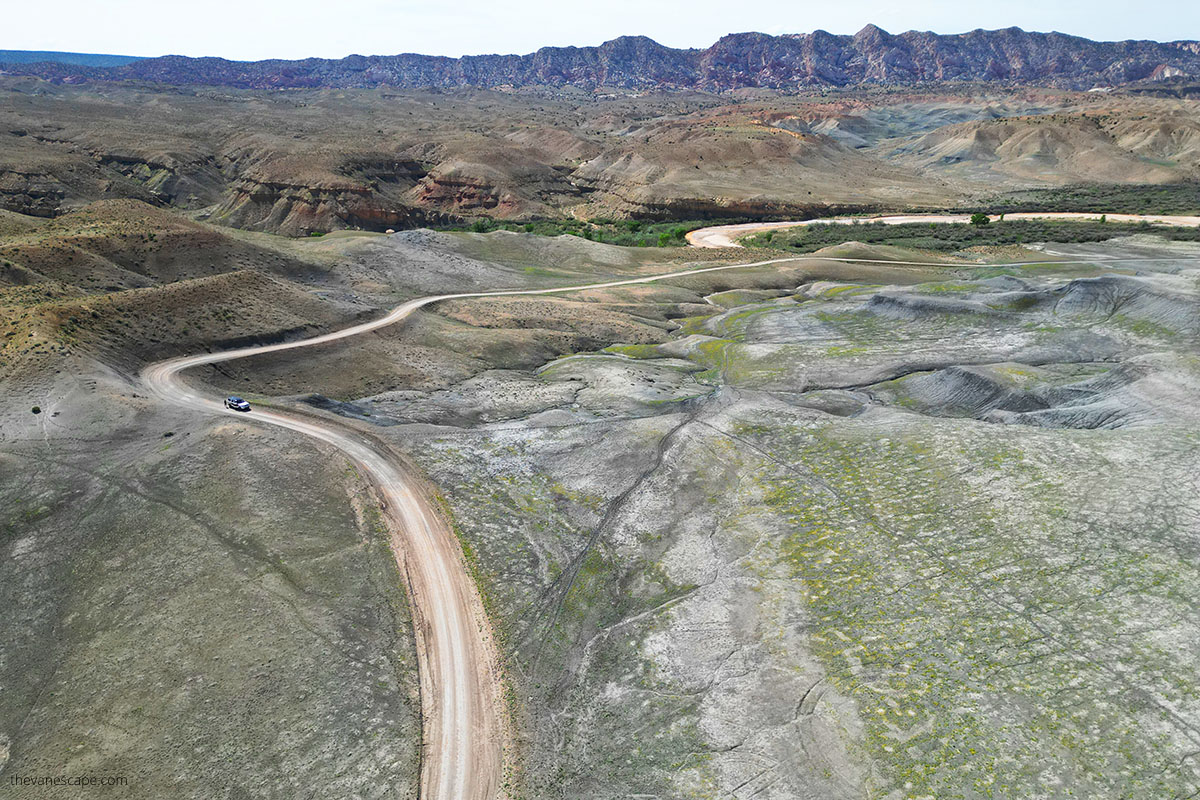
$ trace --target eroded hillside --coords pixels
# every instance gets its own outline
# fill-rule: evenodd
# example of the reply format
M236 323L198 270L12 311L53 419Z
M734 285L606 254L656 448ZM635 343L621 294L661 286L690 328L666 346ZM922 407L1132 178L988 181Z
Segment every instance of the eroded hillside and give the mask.
M863 209L969 207L1021 188L1083 184L1143 186L1180 184L1198 180L1195 101L1130 95L948 85L819 94L664 92L572 88L511 90L304 90L272 92L127 84L63 85L6 75L0 88L0 208L41 217L57 217L92 201L123 196L237 228L299 236L341 229L379 230L460 224L482 217L506 220L639 218L680 220L811 216Z
M449 300L359 338L223 364L188 376L198 391L216 398L232 392L341 427L413 462L441 495L493 619L505 660L518 757L507 786L524 797L655 795L794 797L1185 796L1200 787L1194 764L1197 691L1192 604L1200 302L1195 245L1142 234L1105 242L919 251L851 244L806 256L746 248L736 258L792 261L561 295ZM415 796L421 742L411 620L373 494L339 452L290 433L167 407L133 377L149 359L328 331L416 295L626 279L734 259L727 251L615 247L572 237L413 231L287 239L227 229L123 200L48 220L2 214L5 407L0 412L0 491L5 497L3 630L0 757L5 774L29 774L52 766L143 776L116 797L211 797L211 776L252 793L294 795L317 784L364 797Z
M714 797L745 790L766 798L1083 795L1185 795L1199 784L1193 764L1197 664L1186 643L1192 640L1190 539L1195 536L1195 344L1200 325L1194 246L1143 242L1081 247L1028 266L955 264L918 269L803 262L774 271L677 280L654 289L590 293L588 303L620 303L638 316L685 301L709 308L656 344L634 343L556 360L536 370L493 370L437 391L384 393L335 408L407 447L444 492L495 609L520 692L528 752L524 784L531 796L641 794ZM484 299L471 318L497 319Z

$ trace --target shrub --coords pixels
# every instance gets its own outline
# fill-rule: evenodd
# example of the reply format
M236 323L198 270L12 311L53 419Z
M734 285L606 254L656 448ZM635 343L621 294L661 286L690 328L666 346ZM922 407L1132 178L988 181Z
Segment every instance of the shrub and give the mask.
M988 225L990 222L990 218L984 213L977 212L973 214L970 219L970 224L978 226Z
M36 405L31 408L32 413L36 415L41 413L41 407Z
M887 244L949 252L973 245L1001 245L1035 241L1068 243L1105 241L1119 235L1146 230L1175 241L1200 241L1200 228L1155 228L1147 224L1108 223L1101 226L1098 221L1058 222L1035 220L1014 220L1001 225L975 226L965 223L930 226L924 223L892 226L885 230L865 225L854 231L853 236L864 243ZM808 252L830 245L840 244L851 237L848 228L815 225L779 233L772 242L766 242L765 236L754 237L756 243Z

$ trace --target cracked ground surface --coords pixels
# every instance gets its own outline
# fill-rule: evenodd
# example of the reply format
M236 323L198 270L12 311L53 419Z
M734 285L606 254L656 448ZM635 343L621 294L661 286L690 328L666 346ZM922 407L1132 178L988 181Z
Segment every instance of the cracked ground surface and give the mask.
M1200 378L1196 251L1137 240L1055 252L1091 264L969 267L901 282L848 274L836 281L800 276L791 286L662 287L675 303L681 287L709 310L683 320L668 338L559 359L538 370L498 370L427 394L382 395L355 402L409 451L442 490L505 641L523 744L525 792L532 797L980 798L995 797L1188 797L1200 788L1200 697L1195 553L1200 536L1195 410Z

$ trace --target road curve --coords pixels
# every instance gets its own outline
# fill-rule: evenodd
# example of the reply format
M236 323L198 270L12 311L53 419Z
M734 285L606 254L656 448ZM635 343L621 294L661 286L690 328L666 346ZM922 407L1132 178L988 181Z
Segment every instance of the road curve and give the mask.
M423 724L423 749L420 796L425 800L490 800L500 795L504 753L509 734L504 707L500 661L478 591L465 567L457 538L431 506L418 478L408 472L402 463L366 438L333 423L258 407L249 413L227 410L220 399L199 393L184 382L181 374L190 368L345 339L399 322L421 307L444 300L517 295L537 295L638 284L692 274L797 261L797 256L744 264L728 265L562 288L461 293L424 297L406 302L378 319L307 339L176 358L148 365L140 377L153 396L179 407L290 429L330 444L348 456L378 488L391 533L391 546L401 573L407 580L418 650Z
M269 346L180 359L151 365L141 375L153 394L176 405L201 411L237 415L240 419L285 427L327 443L345 453L376 485L390 532L390 543L412 604L419 662L423 731L423 748L420 797L442 800L489 800L497 796L505 733L501 701L499 663L477 590L465 571L457 543L414 480L399 463L365 439L331 425L270 410L255 409L248 413L229 411L217 400L196 393L179 379L182 369L269 351Z
M528 295L543 295L650 283L667 279L801 261L823 261L945 267L941 262L876 260L799 255L751 262L681 270L648 276L555 288L456 293L411 299L378 319L307 339L176 358L148 365L140 375L151 394L178 407L283 427L327 443L347 454L377 486L389 524L392 549L402 575L406 578L418 649L423 725L423 750L420 797L426 800L491 800L501 795L505 748L509 733L504 704L500 659L478 591L465 567L458 541L443 519L432 509L417 477L409 473L403 463L366 438L334 423L272 410L256 409L248 413L227 410L219 399L198 393L183 381L181 373L193 367L322 344L369 332L401 321L420 308L443 300ZM1094 263L1056 260L1007 264L1013 266L1041 264Z
M693 246L703 248L741 247L736 240L750 234L772 230L817 224L858 224L879 223L893 225L919 223L934 223L938 224L965 223L970 221L971 214L915 214L868 217L834 217L795 221L759 222L707 227L695 230L687 234L687 241ZM1109 214L1073 212L1019 212L1004 215L1005 220L1028 220L1037 219L1060 220L1099 220L1102 215L1112 222L1146 222L1151 224L1180 227L1200 227L1200 216ZM991 221L999 220L999 215L992 215Z

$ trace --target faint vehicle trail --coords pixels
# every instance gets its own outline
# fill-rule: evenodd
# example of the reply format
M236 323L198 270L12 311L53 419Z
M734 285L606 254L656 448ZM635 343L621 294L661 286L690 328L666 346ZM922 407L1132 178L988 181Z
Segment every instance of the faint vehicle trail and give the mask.
M528 295L541 295L649 283L667 279L801 261L824 261L946 267L945 263L797 256L682 270L661 274L556 288L457 293L419 298L404 303L378 319L307 339L176 358L146 366L140 377L154 396L179 407L284 427L327 443L345 453L376 485L389 526L391 547L408 589L418 651L423 727L423 752L419 795L426 800L489 800L508 793L502 788L506 750L510 740L500 656L478 591L466 567L458 540L445 519L436 513L420 481L399 459L365 436L337 423L274 410L232 411L225 408L221 399L201 394L182 381L181 373L189 368L326 343L372 331L401 321L420 308L443 300ZM1035 261L1024 264L1092 263L1092 261Z

